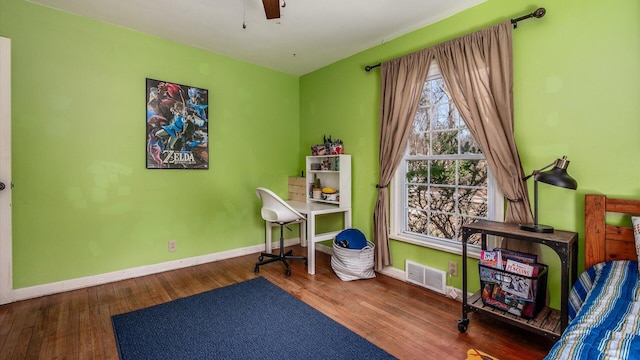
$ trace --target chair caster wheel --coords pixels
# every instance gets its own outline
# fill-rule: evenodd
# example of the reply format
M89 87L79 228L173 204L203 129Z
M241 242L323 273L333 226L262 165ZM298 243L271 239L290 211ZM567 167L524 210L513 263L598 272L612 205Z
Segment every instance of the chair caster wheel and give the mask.
M259 273L259 266L256 265L254 269L254 273L257 273L255 274Z
M285 275L288 276L292 275L291 274L291 270L290 269L286 269L285 271Z
M259 256L259 259L258 259L260 262L264 260L264 257L263 256Z
M469 319L459 319L457 320L458 324L458 329L460 333L464 333L466 332L468 327Z

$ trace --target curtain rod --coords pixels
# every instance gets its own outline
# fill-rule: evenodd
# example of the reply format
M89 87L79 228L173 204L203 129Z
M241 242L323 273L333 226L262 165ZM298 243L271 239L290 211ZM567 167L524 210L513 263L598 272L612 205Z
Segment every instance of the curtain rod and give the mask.
M533 17L538 18L539 18L543 17L546 13L546 9L544 8L538 8L533 12L529 14L519 17L515 19L511 19L511 25L512 23L514 29L518 28L517 27L517 23L520 21L528 19ZM369 65L365 66L364 70L367 72L377 67L381 66L381 63L379 63L375 65Z

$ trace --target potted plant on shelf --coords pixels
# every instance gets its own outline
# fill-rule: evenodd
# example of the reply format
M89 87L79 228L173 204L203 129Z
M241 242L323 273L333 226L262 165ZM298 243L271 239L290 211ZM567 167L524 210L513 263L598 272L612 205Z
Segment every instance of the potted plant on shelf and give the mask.
M322 195L322 190L320 182L320 179L314 173L314 183L312 193L314 195L312 195L314 199L321 199Z

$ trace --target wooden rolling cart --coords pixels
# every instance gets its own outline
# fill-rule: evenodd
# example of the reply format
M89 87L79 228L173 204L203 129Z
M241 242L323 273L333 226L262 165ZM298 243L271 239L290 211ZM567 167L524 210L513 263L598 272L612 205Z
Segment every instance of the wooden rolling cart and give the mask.
M493 318L545 336L554 340L558 339L568 324L568 299L570 287L577 278L578 233L557 230L552 233L540 233L521 230L518 225L492 221L483 220L462 227L462 263L463 267L462 312L462 318L458 320L458 330L462 333L466 332L469 324L468 313L472 311L484 314ZM484 304L479 291L468 298L467 281L467 248L468 240L474 234L481 234L481 242L482 250L486 249L487 243L487 234L511 239L515 239L543 244L554 250L560 258L561 264L561 307L559 311L545 306L533 319L526 319Z

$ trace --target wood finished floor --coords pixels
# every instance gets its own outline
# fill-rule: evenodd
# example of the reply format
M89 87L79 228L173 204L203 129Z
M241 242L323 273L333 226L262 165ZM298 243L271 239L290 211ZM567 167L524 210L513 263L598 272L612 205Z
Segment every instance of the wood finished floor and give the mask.
M380 274L374 279L343 282L331 270L329 255L317 252L316 275L308 275L302 262L293 262L291 277L285 277L283 264L276 263L263 266L258 275L252 271L258 254L245 256L118 282L101 285L0 306L0 359L118 359L117 351L110 316L154 305L262 276L400 359L465 359L467 350L473 348L486 352L502 360L517 359L523 360L543 358L553 344L549 340L514 327L495 322L476 314L470 314L470 324L467 333L459 334L455 320L461 317L461 303L430 291ZM293 253L302 254L307 250L296 246Z

